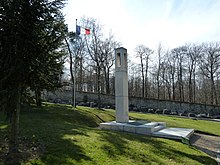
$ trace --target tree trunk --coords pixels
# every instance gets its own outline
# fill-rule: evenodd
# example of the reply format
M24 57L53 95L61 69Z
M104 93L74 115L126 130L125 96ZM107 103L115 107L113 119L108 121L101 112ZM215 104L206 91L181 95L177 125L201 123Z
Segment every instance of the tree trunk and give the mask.
M217 104L217 100L216 97L217 99L217 94L215 88L214 77L212 73L211 76L211 103L212 105Z
M83 58L81 56L79 63L80 61L79 65L80 64L79 79L79 91L81 91L82 93L83 89Z
M157 76L157 99L160 99L159 95L160 97L160 88L159 75L160 69L158 69Z
M147 98L148 96L148 58L147 56L145 63L146 61L145 66L146 64L145 68L146 66L145 71L145 83L144 86L145 84L145 89L144 93L145 95L143 96Z
M189 94L188 92L189 98L188 99L190 100L187 100L191 103L192 103L193 97L192 83L192 71L190 68L189 75L189 79L188 86L188 90Z
M171 87L169 86L167 86L168 96L168 100L171 100Z
M75 97L74 92L74 84L73 86L74 82L73 69L73 63L72 54L68 43L66 38L65 37L65 42L66 42L69 54L70 64L70 72L72 83L72 106L76 106L74 104L74 95Z
M98 107L100 110L101 106L101 98L100 93L101 95L100 86L100 82L101 72L101 68L98 64L97 66L97 86L98 100Z
M142 97L145 97L145 83L144 70L143 61L141 56L141 68L142 82Z
M106 72L105 70L105 74L106 88L106 94L110 94L110 79L109 72L110 72L108 67Z
M210 74L211 80L211 103L213 106L214 102L214 89L215 91L214 82L214 77L213 72L211 67L211 76Z
M173 98L172 98L174 102L176 100L175 93L175 86L174 75L172 73L172 90Z
M19 120L20 108L21 92L21 86L19 85L17 90L13 97L11 108L11 121L10 125L9 142L9 154L19 153L18 152L18 140L19 124Z
M195 70L194 69L193 78L194 76L193 81L193 103L197 102L196 101L196 82L195 78L196 78Z
M43 106L42 105L41 92L38 87L35 91L36 101L36 105L39 107Z

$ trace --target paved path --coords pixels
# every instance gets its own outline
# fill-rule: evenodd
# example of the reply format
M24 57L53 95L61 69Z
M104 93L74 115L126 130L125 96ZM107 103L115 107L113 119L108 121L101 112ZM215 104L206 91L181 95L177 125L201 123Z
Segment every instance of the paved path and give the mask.
M190 139L191 144L200 150L206 153L217 160L219 165L220 163L220 136L214 136L198 133L194 133L191 137L191 141Z

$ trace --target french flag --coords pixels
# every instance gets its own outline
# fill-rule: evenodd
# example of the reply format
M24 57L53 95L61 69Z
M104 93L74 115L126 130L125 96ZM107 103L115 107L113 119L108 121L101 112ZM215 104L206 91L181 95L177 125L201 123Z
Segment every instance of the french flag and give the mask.
M89 35L90 33L90 29L81 27L82 26L76 25L76 34L79 36L81 34Z

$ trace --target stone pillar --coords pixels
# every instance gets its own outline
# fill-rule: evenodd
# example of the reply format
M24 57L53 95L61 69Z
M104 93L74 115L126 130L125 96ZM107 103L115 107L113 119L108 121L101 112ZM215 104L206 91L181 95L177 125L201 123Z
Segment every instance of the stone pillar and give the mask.
M128 109L128 80L127 61L127 49L126 49L122 47L115 49L115 94L116 112L116 122L129 122Z

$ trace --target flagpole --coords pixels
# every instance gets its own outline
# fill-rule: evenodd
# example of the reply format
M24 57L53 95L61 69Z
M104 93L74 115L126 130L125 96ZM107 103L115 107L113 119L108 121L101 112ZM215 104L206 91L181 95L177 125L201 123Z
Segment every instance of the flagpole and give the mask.
M75 53L74 67L74 85L73 83L74 87L74 100L73 105L75 109L76 107L76 55ZM76 20L76 27L77 25L77 18ZM77 40L77 35L76 38Z
M77 18L76 20L76 27L77 25Z

